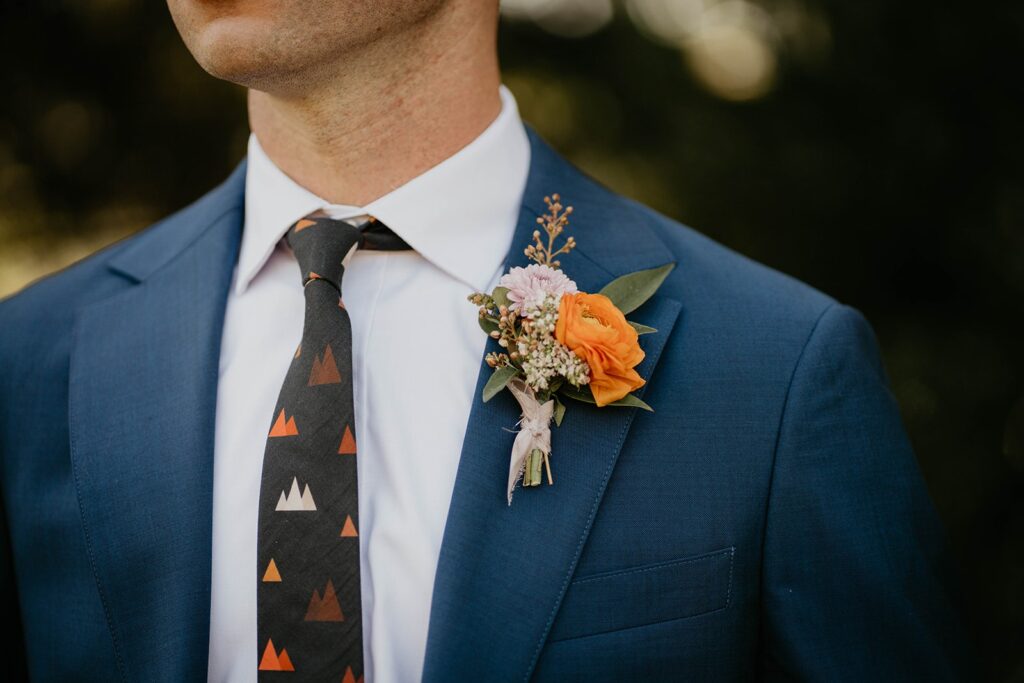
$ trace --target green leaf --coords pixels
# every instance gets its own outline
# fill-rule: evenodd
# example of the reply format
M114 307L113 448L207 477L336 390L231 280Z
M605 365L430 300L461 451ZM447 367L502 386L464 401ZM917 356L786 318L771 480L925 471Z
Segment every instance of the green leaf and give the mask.
M643 409L650 412L654 412L653 408L639 398L631 394L628 394L621 399L609 404L610 406L635 407Z
M560 388L561 395L574 400L594 404L595 402L592 393L588 385L584 385L584 387L580 388L575 387L567 383Z
M556 426L560 426L564 417L566 407L556 395L553 395L552 398L555 402L553 415Z
M636 330L639 335L640 335L658 332L656 328L650 327L637 322L628 321L631 326Z
M560 394L578 401L594 404L596 403L589 385L585 385L579 389L571 385L567 384L562 387ZM627 394L626 396L605 406L626 407L637 407L654 413L653 408L637 397L631 394Z
M489 335L493 331L499 330L497 322L493 319L485 316L486 317L479 317L478 322L482 330Z
M608 297L624 314L628 314L640 306L655 293L675 265L671 263L656 268L638 271L617 278L604 287L599 293Z
M488 401L500 392L507 385L510 380L518 374L518 369L513 366L506 365L496 368L494 372L484 387L482 397L484 402Z
M493 290L491 295L494 301L496 306L509 306L511 302L508 298L509 289L507 287L499 286Z

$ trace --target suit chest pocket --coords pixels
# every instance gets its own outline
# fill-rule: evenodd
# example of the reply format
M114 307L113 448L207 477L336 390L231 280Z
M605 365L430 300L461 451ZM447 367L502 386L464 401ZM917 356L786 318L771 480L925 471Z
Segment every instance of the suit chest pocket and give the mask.
M702 555L666 561L587 576L573 580L568 588L549 636L549 641L565 640L710 613L728 607L731 595L734 546Z

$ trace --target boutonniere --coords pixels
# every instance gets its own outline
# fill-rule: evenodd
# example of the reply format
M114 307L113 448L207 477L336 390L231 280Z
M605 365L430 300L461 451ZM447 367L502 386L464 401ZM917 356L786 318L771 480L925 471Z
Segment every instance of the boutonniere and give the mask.
M574 237L567 237L559 247L558 240L568 224L573 207L562 207L558 193L544 199L549 211L537 219L542 228L533 232L533 241L523 252L534 264L509 269L490 294L476 292L467 298L479 308L480 327L504 350L487 354L485 361L494 371L482 390L485 403L507 387L523 410L511 455L507 493L509 506L516 483L521 479L523 487L540 486L544 478L552 485L550 423L561 424L566 412L566 399L594 404L598 407L635 407L651 411L651 407L631 393L646 383L635 369L645 355L638 342L639 335L657 330L625 318L654 294L674 265L634 272L613 280L597 293L579 292L575 282L561 270L558 257L577 247Z

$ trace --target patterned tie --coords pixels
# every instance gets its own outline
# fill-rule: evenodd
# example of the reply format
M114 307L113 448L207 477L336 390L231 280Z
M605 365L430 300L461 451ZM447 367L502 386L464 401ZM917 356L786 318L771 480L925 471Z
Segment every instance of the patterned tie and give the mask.
M356 449L352 375L352 334L350 320L341 297L343 260L353 248L397 250L410 247L387 227L373 219L359 226L313 213L292 225L284 237L297 259L303 278L305 309L302 338L280 391L264 453L258 524L258 680L363 682Z

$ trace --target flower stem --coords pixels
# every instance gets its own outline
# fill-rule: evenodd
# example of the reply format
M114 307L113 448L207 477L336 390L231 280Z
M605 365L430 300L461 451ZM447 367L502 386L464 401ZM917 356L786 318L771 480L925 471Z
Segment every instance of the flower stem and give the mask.
M543 462L543 453L538 449L534 448L531 454L531 486L537 486L541 484L541 470Z

